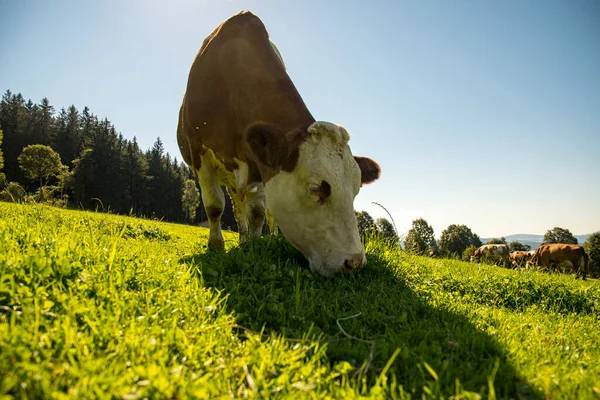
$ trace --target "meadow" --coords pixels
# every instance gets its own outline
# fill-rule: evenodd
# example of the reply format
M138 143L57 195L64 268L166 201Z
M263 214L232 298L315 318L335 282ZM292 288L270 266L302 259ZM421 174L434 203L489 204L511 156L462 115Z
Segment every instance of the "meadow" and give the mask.
M328 280L311 275L304 258L280 236L266 236L240 248L236 234L226 232L227 252L206 251L207 229L115 215L61 209L43 205L23 205L0 202L0 398L40 399L101 398L117 399L200 398L504 398L600 398L600 286L596 280L575 280L574 276L517 270L409 255L375 237L366 242L368 265L365 271Z

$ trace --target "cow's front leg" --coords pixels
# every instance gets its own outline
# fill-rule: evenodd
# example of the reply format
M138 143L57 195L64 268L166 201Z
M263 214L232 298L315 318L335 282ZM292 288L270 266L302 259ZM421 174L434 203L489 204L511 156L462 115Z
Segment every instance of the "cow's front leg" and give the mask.
M246 196L246 201L245 210L248 222L249 234L253 237L258 237L262 234L262 230L265 219L265 202L264 185L260 183L259 185L247 191Z
M218 183L216 172L213 167L210 159L202 155L201 162L201 166L197 173L198 178L201 190L202 199L209 222L210 230L209 234L208 247L216 249L224 249L224 242L221 229L221 217L224 209L225 201L224 194Z

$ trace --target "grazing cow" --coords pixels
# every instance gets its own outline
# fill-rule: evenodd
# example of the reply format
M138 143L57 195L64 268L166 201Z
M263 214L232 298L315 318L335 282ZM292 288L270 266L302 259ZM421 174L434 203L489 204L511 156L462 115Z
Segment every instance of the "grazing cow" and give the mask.
M553 271L565 267L569 268L575 272L577 278L581 277L585 280L589 262L589 257L582 246L570 244L543 244L535 251L528 265L540 266L548 268Z
M533 251L515 251L510 253L510 259L512 263L515 267L520 267L525 266L534 253Z
M348 143L350 136L343 127L329 122L315 121L288 75L279 52L271 42L262 21L250 12L244 11L227 19L205 39L191 67L186 90L180 110L177 133L178 144L184 159L197 176L210 226L208 245L212 248L224 248L220 222L224 206L224 196L220 186L226 186L233 205L241 242L260 234L266 214L270 226L278 228L287 240L309 260L311 270L327 277L340 271L345 272L362 268L366 263L365 252L358 231L353 202L362 185L375 181L380 175L379 165L369 158L353 156Z
M507 245L501 244L487 244L480 247L475 251L471 257L471 262L477 262L481 261L492 264L496 264L497 262L502 261L503 267L507 268L509 264L509 250Z

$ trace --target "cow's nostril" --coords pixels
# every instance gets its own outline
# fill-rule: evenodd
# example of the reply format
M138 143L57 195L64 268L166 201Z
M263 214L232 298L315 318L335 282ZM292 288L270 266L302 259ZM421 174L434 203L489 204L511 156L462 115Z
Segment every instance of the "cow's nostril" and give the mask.
M362 268L366 264L366 260L363 254L362 253L360 254L356 254L349 259L345 259L342 268L343 272L347 272L355 270Z
M345 259L347 260L344 260L343 266L342 268L344 272L348 272L352 270L353 268L351 261L352 260Z
M361 268L365 266L366 264L366 259L364 255L365 254L360 253L353 256L352 261L355 268Z

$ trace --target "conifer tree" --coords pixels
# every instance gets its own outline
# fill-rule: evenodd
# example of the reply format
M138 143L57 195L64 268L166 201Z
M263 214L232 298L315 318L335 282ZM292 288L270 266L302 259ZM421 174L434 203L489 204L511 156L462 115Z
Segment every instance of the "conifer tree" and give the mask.
M3 131L0 128L0 190L4 187L6 183L6 179L5 175L2 171L3 165L4 167L4 162L2 148Z

